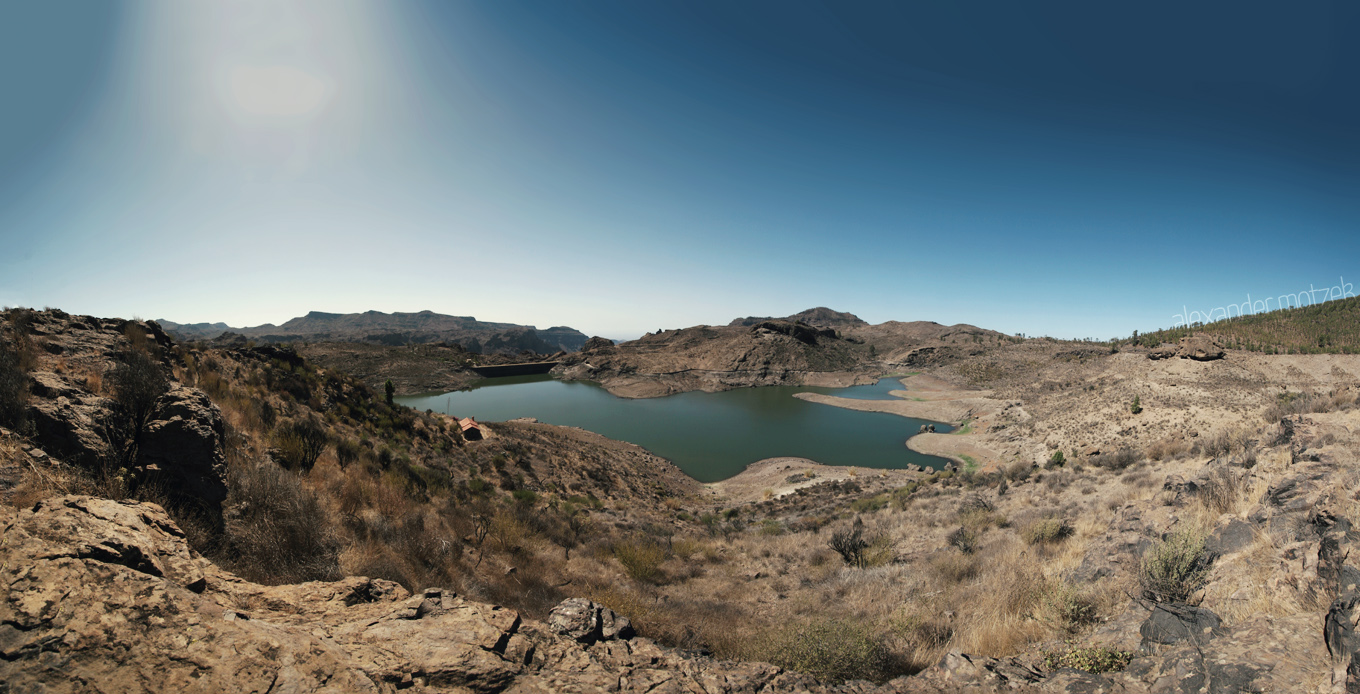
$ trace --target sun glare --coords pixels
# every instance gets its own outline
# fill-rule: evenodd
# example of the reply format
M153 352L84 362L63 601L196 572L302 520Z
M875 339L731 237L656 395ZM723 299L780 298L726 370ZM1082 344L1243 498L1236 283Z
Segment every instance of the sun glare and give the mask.
M327 106L335 89L332 82L324 76L291 66L274 65L270 66L243 66L230 69L225 92L227 104L235 116L250 118L255 117L289 119L310 119L320 114Z

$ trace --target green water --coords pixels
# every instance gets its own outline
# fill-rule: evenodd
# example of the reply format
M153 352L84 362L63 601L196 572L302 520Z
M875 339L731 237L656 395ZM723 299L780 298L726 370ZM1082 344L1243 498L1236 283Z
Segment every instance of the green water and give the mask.
M402 405L491 422L529 416L553 424L581 427L614 439L635 443L671 461L693 478L707 483L733 477L751 463L770 457L797 456L828 464L893 469L913 464L939 468L946 460L913 452L904 443L925 421L883 413L854 411L795 399L794 393L811 392L861 399L891 399L887 392L902 387L896 379L882 379L876 385L839 388L774 386L736 389L717 393L690 392L660 398L642 399L618 398L591 382L555 380L546 375L486 379L470 390L397 398ZM950 431L950 427L936 422L938 432Z

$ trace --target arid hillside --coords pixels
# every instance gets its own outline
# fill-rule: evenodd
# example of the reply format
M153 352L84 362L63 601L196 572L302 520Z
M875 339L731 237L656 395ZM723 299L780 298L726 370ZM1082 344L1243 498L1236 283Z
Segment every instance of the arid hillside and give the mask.
M613 394L625 397L654 397L693 390L711 391L762 385L815 385L842 386L868 382L898 367L946 363L1010 341L1001 334L968 326L943 326L931 322L868 324L853 315L818 307L786 318L738 318L726 326L702 326L657 332L620 345L587 345L581 353L567 356L554 373L562 379L598 381Z
M955 458L942 472L833 468L798 459L767 460L728 481L702 486L637 446L531 421L484 424L477 441L446 418L390 405L362 383L284 348L194 349L174 342L154 324L12 310L0 324L0 477L3 577L11 591L0 607L0 671L5 681L60 690L74 681L156 691L207 688L374 691L1037 692L1350 691L1357 680L1360 567L1352 558L1360 512L1360 355L1258 355L1189 341L1170 351L1045 340L936 339L947 358L913 367L895 401L826 402L955 422L958 433L917 435L910 444ZM864 344L809 325L761 324L663 333L616 360L708 359L702 346L763 341L770 354L822 365L864 356L858 374L877 376Z
M1120 343L1154 347L1167 342L1175 342L1186 336L1193 334L1209 336L1229 348L1271 354L1360 354L1360 298L1351 296L1302 307L1270 311L1221 320L1205 325L1158 330L1141 335L1136 334Z

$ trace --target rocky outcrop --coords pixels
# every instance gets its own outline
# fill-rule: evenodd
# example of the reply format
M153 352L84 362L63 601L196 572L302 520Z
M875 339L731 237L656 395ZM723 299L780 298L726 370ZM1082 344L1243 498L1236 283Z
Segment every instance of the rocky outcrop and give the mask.
M614 343L611 339L595 336L587 340L581 349L582 352L590 352L614 347Z
M1163 344L1150 350L1147 355L1150 360L1159 360L1177 357L1199 361L1210 361L1221 359L1226 355L1223 348L1210 338L1203 336L1188 336L1183 338L1175 345Z
M219 506L226 497L226 463L223 451L225 432L221 413L204 392L193 388L175 387L161 397L140 444L137 466L151 473L151 478L160 478L175 495L202 501L212 506Z
M812 345L817 344L819 338L825 338L836 339L836 333L834 329L826 328L817 328L800 322L784 321L764 321L752 327L752 331L758 333L776 333L789 336L805 344Z
M628 619L597 603L581 598L572 598L564 601L552 610L548 619L548 625L562 635L568 636L581 643L590 644L600 641L631 638L635 633Z
M31 424L32 441L57 462L96 471L118 458L121 437L127 435L127 423L114 400L114 389L108 376L114 369L120 354L131 348L126 333L133 322L68 315L59 311L52 310L32 314L30 329L34 340L46 353L60 357L46 359L30 374L26 418ZM157 482L170 498L178 502L192 502L215 515L226 495L223 422L221 413L203 391L176 385L159 398L141 435L130 471L134 480ZM147 337L146 347L156 355L166 355L173 340L153 321L134 324ZM303 363L293 350L266 346L247 351L253 358ZM168 372L170 363L162 360L159 368Z
M99 691L393 692L399 689L429 692L687 691L732 692L806 691L817 687L811 679L762 663L729 663L690 657L632 636L626 621L589 601L574 601L556 611L550 625L524 620L512 610L470 601L438 588L411 595L392 582L359 578L269 588L244 582L190 551L179 528L155 505L70 496L42 502L27 511L0 507L0 580L9 588L0 606L0 679L8 691L85 691L84 684L97 683Z
M28 420L32 422L35 438L43 448L64 461L91 467L107 456L109 449L107 438L107 414L112 407L111 399L91 393L71 378L47 372L39 372L32 375L31 397L29 401Z
M1177 354L1182 358L1192 359L1198 361L1210 361L1223 358L1225 354L1223 348L1208 337L1200 336L1191 336L1182 339Z
M830 686L768 664L724 662L669 649L634 635L627 620L589 599L569 599L553 610L546 624L523 618L513 610L472 601L437 587L412 595L393 582L364 578L268 587L245 582L190 551L180 530L158 506L70 495L41 502L31 509L0 508L0 582L9 587L0 603L0 680L12 691L78 691L81 683L97 683L101 691L452 692L698 692L749 693L804 692L876 694L955 691L1114 692L1286 691L1309 675L1300 654L1325 640L1343 685L1353 669L1358 612L1355 594L1337 600L1324 616L1256 617L1227 629L1211 610L1184 605L1131 605L1127 614L1093 634L1090 640L1137 653L1126 671L1096 675L1015 658L998 659L953 652L922 673L877 685L859 681Z
M1161 360L1175 357L1178 353L1178 347L1168 343L1164 343L1150 350L1147 355L1150 360Z

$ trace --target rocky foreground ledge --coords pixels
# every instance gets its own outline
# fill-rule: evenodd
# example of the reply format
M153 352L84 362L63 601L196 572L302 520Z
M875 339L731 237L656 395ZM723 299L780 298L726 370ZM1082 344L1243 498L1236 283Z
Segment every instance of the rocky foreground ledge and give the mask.
M8 588L0 610L0 692L421 692L699 692L872 691L868 682L825 688L806 676L761 663L722 662L682 653L633 636L627 620L586 599L567 600L554 610L547 624L522 619L513 610L470 601L435 588L413 596L394 582L363 578L270 587L245 582L189 550L182 531L154 504L69 496L44 501L27 511L0 506L0 580ZM931 691L921 679L884 691Z
M1048 670L1019 662L952 653L923 673L877 685L860 681L825 687L806 676L763 663L726 662L669 649L634 635L626 619L579 597L561 603L545 623L522 619L514 611L431 589L413 596L393 582L363 578L270 587L245 582L189 550L182 532L157 505L69 495L41 502L27 511L0 506L0 578L7 590L0 608L0 692L534 692L881 692L1202 692L1316 690L1355 691L1350 664L1357 600L1335 604L1325 619L1269 620L1228 634L1210 611L1187 606L1138 606L1100 630L1141 653L1125 672L1102 677L1068 668ZM1337 656L1332 683L1311 681L1296 661L1322 636L1324 620L1327 644Z

